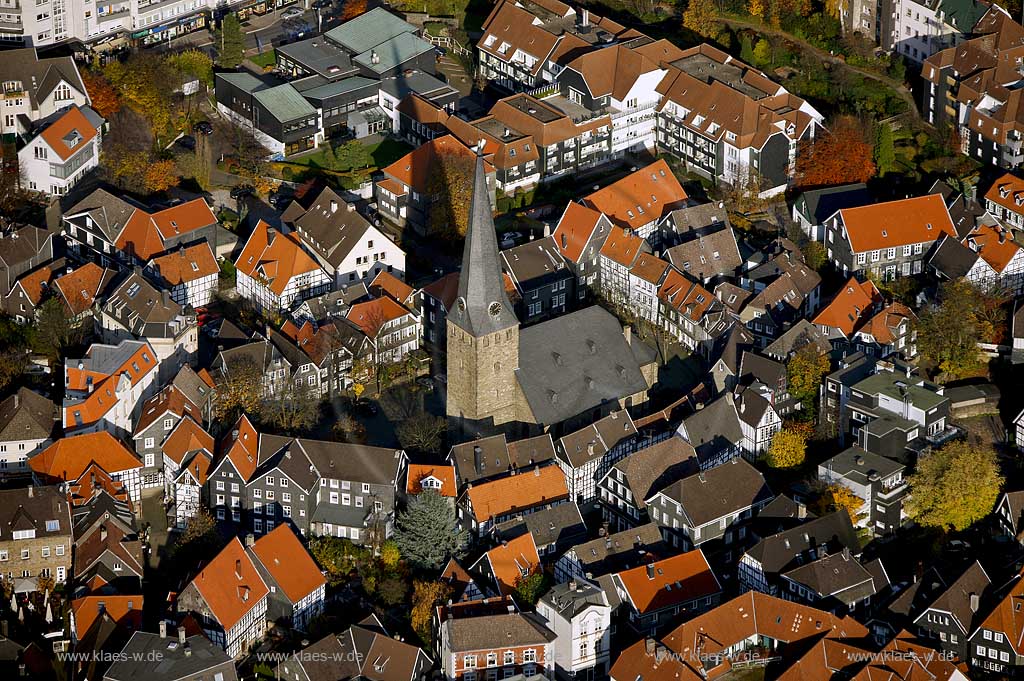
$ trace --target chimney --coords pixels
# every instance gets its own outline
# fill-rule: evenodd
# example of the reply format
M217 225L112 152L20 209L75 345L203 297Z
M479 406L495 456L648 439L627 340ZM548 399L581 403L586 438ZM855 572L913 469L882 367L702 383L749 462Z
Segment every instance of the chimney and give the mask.
M235 572L237 579L242 580L241 567L241 560L236 558L235 565Z
M183 625L178 627L177 631L179 644L184 645L186 641L186 632Z
M590 17L588 9L584 8L582 11L582 15L581 26L589 26L590 22Z
M182 647L183 647L184 655L186 657L191 657L192 652L189 644L185 643Z
M19 393L15 393L14 396L14 409L18 409L20 402L20 397Z
M631 339L632 331L630 324L623 324L623 334L627 343L631 345L632 337Z
M478 474L483 472L484 465L482 448L478 445L473 447L474 463L474 467Z
M972 613L976 613L978 611L980 604L980 595L972 591L969 596L970 600L970 608Z
M169 292L165 289L161 291L161 296L162 306L167 307L170 303L170 296Z
M333 214L337 212L338 206L337 201L332 199L330 202L330 213Z
M253 533L248 533L245 537L245 546L250 547L254 546L255 540Z
M345 205L348 212L354 212L356 208L355 204L349 203Z
M32 485L27 486L27 497L29 498L33 498L34 496L34 489Z
M577 584L575 580L570 580L568 583L568 590L571 592L575 592L577 588Z
M656 641L652 638L645 638L645 650L646 654L650 656L654 654L656 649Z
M105 525L100 526L100 537L101 541L105 541L107 539L108 533L107 529Z
M160 638L167 638L167 621L162 619L159 623L159 634Z
M655 563L649 563L646 567L647 578L650 580L654 580L655 571L654 573L655 567Z

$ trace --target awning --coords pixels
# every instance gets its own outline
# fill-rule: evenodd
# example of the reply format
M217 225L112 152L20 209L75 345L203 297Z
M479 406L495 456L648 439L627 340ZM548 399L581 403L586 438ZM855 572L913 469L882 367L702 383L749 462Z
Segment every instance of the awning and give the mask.
M128 39L123 36L118 36L109 41L92 46L92 51L98 53L103 53L115 50L128 45Z
M14 593L31 593L38 590L38 580L34 577L27 578L16 578L14 585Z

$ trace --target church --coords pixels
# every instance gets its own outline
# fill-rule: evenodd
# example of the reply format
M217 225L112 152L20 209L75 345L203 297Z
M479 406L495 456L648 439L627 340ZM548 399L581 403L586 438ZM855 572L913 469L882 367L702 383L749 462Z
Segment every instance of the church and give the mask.
M657 374L656 351L626 331L615 317L600 306L592 306L521 329L504 287L495 227L488 195L482 157L477 160L457 298L447 317L447 413L450 431L458 441L501 432L520 437L552 430L556 433L590 423L612 411L645 402Z

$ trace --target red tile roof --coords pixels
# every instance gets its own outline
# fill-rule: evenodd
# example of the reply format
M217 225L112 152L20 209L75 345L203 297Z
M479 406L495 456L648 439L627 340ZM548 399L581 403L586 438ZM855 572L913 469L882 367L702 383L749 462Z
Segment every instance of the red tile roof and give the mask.
M389 297L384 297L358 303L351 306L346 316L349 320L355 324L371 339L376 339L378 334L385 323L401 318L412 313L407 309Z
M489 482L473 485L467 492L476 520L482 522L519 509L526 509L563 500L569 497L564 475L559 467L555 465L541 466Z
M56 279L54 285L60 293L72 317L76 316L90 309L96 301L105 285L113 275L112 271L100 267L94 263L88 263L75 270Z
M984 198L993 202L1012 212L1024 214L1024 180L1008 173L998 179L987 191Z
M455 497L457 492L455 478L455 471L454 466L446 465L408 464L407 494L417 494L424 490L420 482L426 478L434 478L441 482L441 487L438 491L441 496L448 497Z
M555 241L563 256L574 262L579 262L583 254L583 250L593 234L601 217L600 212L572 200L567 206L553 234Z
M97 130L93 127L77 105L73 105L67 112L44 128L40 134L43 139L63 161L70 159L73 155L82 149L97 136ZM77 139L74 144L70 145L64 141L70 135L76 135Z
M163 453L180 466L188 453L198 450L204 450L212 454L215 448L213 437L191 418L181 418L177 425L162 445Z
M255 542L252 551L289 600L294 604L325 585L326 581L316 563L288 524L281 524Z
M854 276L847 283L826 307L820 311L814 320L814 325L825 326L840 330L846 337L850 337L878 302L882 301L881 293L871 281L859 282Z
M220 553L202 569L192 582L205 601L215 619L226 631L232 627L264 598L269 594L269 590L250 557L237 537L232 539Z
M415 291L413 288L405 282L399 279L389 272L382 270L375 277L370 284L369 291L377 296L382 291L404 306Z
M956 238L956 231L942 196L938 194L928 195L839 210L853 252L860 253L921 243L928 243L938 240L944 233Z
M662 217L670 211L685 205L687 194L662 158L653 163L632 173L612 184L587 196L584 200L585 204L603 213L619 226L635 229Z
M43 451L29 459L29 466L37 474L51 479L69 481L77 480L91 464L95 463L107 473L113 474L142 467L142 462L119 440L106 431L100 431L58 439Z
M629 269L647 244L643 239L627 229L621 228L612 228L601 249L600 254Z
M437 169L439 157L449 155L458 156L468 160L474 160L476 153L452 135L446 135L430 141L418 147L382 170L385 175L396 180L405 186L421 194L428 194L429 178ZM494 172L493 166L485 161L485 172L490 173ZM402 193L395 191L396 195Z
M983 260L990 265L996 273L1002 274L1021 248L1014 240L1011 232L1002 228L985 225L980 225L971 232L967 238L968 245L975 249Z
M220 444L221 450L225 452L224 456L230 461L243 480L248 481L256 470L259 439L259 434L247 416L243 414L229 433L225 435Z
M167 386L158 393L143 403L133 434L137 436L166 414L172 414L180 418L187 415L200 422L202 421L202 414L200 408L187 398L183 392L172 384Z
M539 555L531 532L526 532L520 536L499 545L487 552L487 558L498 587L500 595L505 596L514 593L517 583L521 578L541 569L541 565Z
M282 295L292 277L321 270L319 265L302 247L295 233L283 234L271 228L266 222L260 220L235 263L236 269L253 278L265 281L272 292L278 295Z
M641 615L680 604L699 598L712 596L721 592L721 587L700 548L653 563L618 573L618 579L626 590L634 607Z
M132 631L140 630L142 618L143 594L134 595L102 594L98 595L89 595L72 600L71 607L75 617L75 626L76 636L82 638L104 611L116 623Z
M116 244L122 250L130 251L143 260L148 260L166 250L166 241L180 235L187 234L203 227L217 223L217 219L203 197L153 213L149 213L141 209L136 209L129 218L117 239Z
M66 386L73 390L88 390L87 378L92 378L92 391L82 399L76 402L66 402L63 411L65 428L82 427L96 422L103 418L119 401L116 391L118 383L122 376L127 376L131 386L135 386L145 377L158 368L155 352L149 344L145 343L138 349L114 372L105 378L102 374L72 367L66 368Z
M179 249L153 259L151 263L163 279L173 286L184 283L190 282L219 273L219 267L208 242L203 241L195 245Z

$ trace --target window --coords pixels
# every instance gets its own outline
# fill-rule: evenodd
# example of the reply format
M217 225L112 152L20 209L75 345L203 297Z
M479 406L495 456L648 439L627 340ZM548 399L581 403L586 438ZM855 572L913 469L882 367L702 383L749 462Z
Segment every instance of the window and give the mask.
M503 663L505 665L513 665L515 662L515 655L514 651L510 650L504 652L504 656Z
M155 454L151 453L147 453L145 456L145 467L153 467L155 464Z
M487 654L486 663L488 667L493 667L497 666L498 654L493 652Z
M259 488L254 488L253 491L253 497L256 499L262 498L262 490Z
M46 523L46 532L52 532L59 531L60 527L60 523L59 520L47 520Z
M163 430L169 430L173 428L174 422L172 418L165 418L163 421Z
M536 649L528 649L523 652L523 663L536 663Z
M476 655L465 655L463 661L463 669L475 669L477 665L477 659Z
M216 482L216 490L220 491L224 491L225 489L225 484L223 481L219 480L217 481Z
M272 500L275 498L275 494L274 490L267 490L266 493L265 498L268 500Z
M342 505L346 505L347 506L351 504L351 495L347 493L343 493L341 496L341 501Z
M144 442L144 446L147 450L155 447L155 438L151 437L147 437Z
M26 548L21 550L21 559L24 560L28 560L30 557L30 550Z
M275 483L274 478L271 474L266 477L266 484L272 487Z
M362 483L361 489L363 494L369 494L370 492L370 485L367 483Z

